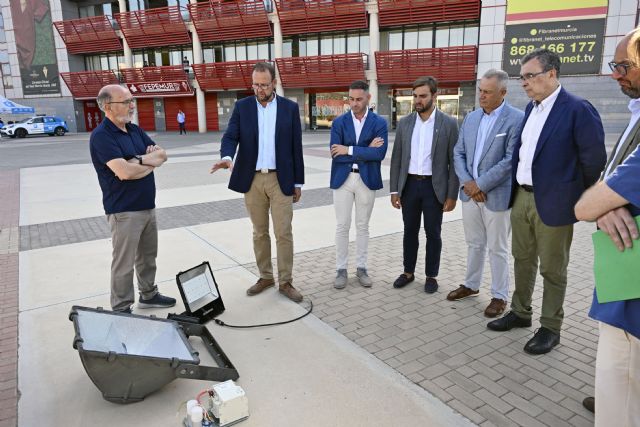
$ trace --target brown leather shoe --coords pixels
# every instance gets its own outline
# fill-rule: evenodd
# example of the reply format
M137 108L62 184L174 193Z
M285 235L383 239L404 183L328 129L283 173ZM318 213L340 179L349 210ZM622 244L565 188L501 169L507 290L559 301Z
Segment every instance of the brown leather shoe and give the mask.
M480 292L477 290L473 290L461 284L458 289L452 291L447 295L446 299L450 301L454 301L463 299L468 297L477 296Z
M293 301L296 302L300 302L304 299L300 292L295 289L290 283L286 282L284 283L279 285L279 292L283 294Z
M248 296L252 296L256 295L260 293L266 289L271 287L275 285L275 281L272 279L266 279L260 278L254 285L249 288L246 292Z
M484 313L485 316L491 318L497 317L505 311L507 303L506 301L498 298L492 298L490 303L485 310Z

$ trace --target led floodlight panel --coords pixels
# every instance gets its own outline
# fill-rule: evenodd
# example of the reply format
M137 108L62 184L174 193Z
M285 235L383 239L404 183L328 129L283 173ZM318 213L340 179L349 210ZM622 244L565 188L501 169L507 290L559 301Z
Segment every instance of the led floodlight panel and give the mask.
M222 313L225 309L220 293L209 263L205 261L201 264L186 271L178 273L176 277L176 281L186 310L185 314L197 317L200 323L204 323L212 319Z

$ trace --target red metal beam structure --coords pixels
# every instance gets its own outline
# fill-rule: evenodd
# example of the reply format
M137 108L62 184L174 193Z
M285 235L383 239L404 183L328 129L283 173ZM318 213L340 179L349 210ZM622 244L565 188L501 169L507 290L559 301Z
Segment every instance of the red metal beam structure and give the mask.
M114 72L110 70L106 71L95 71L73 72L61 72L60 74L75 99L95 99L97 96L100 89L104 86L110 84L118 84L120 83Z
M367 28L366 3L361 0L275 0L276 7L283 35L287 35L325 31Z
M165 7L120 13L114 15L126 40L129 45L132 49L175 45L191 44L191 39L186 25L182 18L180 8L176 6Z
M476 78L477 46L462 46L458 47L400 50L375 52L376 67L379 84L403 85L410 84L419 77L429 75L435 77L442 82L474 81Z
M71 20L59 21L53 23L64 42L69 53L76 54L116 51L123 49L121 41L114 29L108 16L104 15Z
M253 66L261 60L252 60L250 61L224 62L217 63L193 64L192 67L197 81L201 89L205 91L215 91L235 89L250 89L252 84L252 74Z
M379 22L381 27L401 25L448 21L474 20L479 19L480 15L481 4L481 0L378 0L379 16Z
M263 0L252 0L220 1L211 0L207 2L190 3L188 7L191 18L201 42L241 39L271 36L272 32Z
M139 98L151 97L182 96L193 95L193 89L190 84L188 77L182 65L175 65L173 66L167 66L136 68L124 68L120 70L124 81L134 97Z
M345 54L299 57L277 58L276 61L283 87L287 88L347 86L355 80L364 80L367 61L367 55L359 53Z

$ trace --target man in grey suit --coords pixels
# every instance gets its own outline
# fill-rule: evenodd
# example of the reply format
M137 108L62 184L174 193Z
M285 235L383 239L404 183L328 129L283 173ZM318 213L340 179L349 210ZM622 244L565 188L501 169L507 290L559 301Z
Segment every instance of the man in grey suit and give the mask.
M404 272L394 281L393 288L402 288L415 279L414 274L418 253L421 218L424 217L424 227L426 234L425 281L424 290L428 293L435 293L438 288L437 276L438 276L442 244L441 237L441 228L443 212L449 212L455 208L459 184L453 165L453 149L458 137L458 129L456 120L436 109L437 81L434 77L421 77L413 83L413 96L415 112L403 118L398 123L391 161L390 180L391 206L402 210L404 226L403 248Z
M468 247L467 258L467 270L464 284L447 295L447 300L454 301L478 295L484 264L485 254L488 246L492 280L492 300L483 313L488 317L495 317L503 313L506 307L509 289L509 255L508 240L511 229L509 203L511 192L511 165L513 148L518 136L518 132L524 113L508 104L504 99L507 91L508 74L501 70L490 69L485 73L479 84L479 103L481 108L469 113L461 126L458 141L454 148L454 167L462 185L460 190L465 238Z

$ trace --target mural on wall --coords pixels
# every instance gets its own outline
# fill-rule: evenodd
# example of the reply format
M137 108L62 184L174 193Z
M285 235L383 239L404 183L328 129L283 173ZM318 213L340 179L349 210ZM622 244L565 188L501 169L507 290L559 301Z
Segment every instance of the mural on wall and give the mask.
M18 59L24 95L60 94L60 82L54 42L50 5L48 0L10 0L11 11Z
M557 53L561 60L561 74L566 75L589 74L599 74L601 67L608 0L508 0L507 10L503 59L503 68L511 76L518 76L520 69L520 59L527 53L537 48L546 48Z

